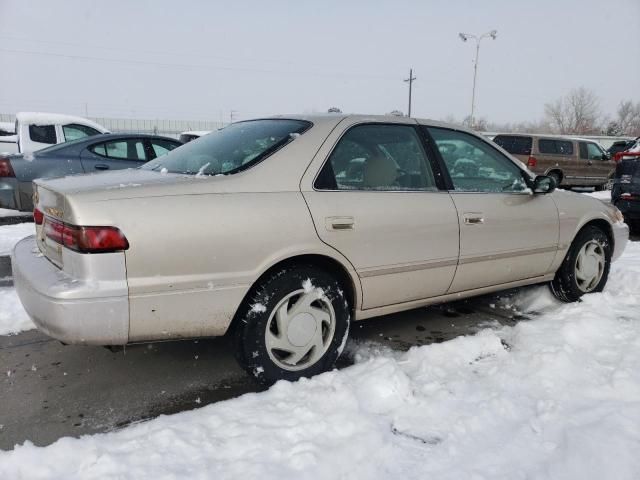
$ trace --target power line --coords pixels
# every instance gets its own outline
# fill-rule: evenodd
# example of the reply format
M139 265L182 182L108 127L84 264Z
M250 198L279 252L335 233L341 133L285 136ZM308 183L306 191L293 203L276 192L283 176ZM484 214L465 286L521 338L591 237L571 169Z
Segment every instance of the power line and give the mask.
M369 74L349 73L336 73L314 72L297 70L291 71L262 69L249 67L197 64L161 62L142 60L118 59L86 55L68 54L27 50L0 48L0 51L11 53L24 54L42 56L49 56L77 60L99 61L102 62L165 67L196 68L230 71L236 71L255 72L288 76L293 75L312 76L330 78L348 78L357 77L390 82L396 80L391 76L386 76Z

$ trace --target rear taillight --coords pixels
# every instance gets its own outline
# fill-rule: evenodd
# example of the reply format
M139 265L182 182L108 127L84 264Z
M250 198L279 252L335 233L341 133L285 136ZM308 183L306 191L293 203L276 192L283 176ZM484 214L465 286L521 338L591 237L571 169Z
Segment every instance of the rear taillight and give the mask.
M39 209L35 208L33 213L34 221L36 225L42 225L44 217L43 213Z
M0 177L15 177L15 174L12 167L9 159L5 158L0 158Z
M636 195L635 195L628 193L623 193L620 195L620 199L623 200L629 201L632 200L636 200L640 198Z
M47 218L44 224L44 232L46 237L72 250L82 253L107 253L129 249L129 244L126 238L118 228L114 227L89 227L77 226L64 223L57 220Z
M529 156L527 163L527 166L530 167L535 168L537 165L537 159L533 156Z

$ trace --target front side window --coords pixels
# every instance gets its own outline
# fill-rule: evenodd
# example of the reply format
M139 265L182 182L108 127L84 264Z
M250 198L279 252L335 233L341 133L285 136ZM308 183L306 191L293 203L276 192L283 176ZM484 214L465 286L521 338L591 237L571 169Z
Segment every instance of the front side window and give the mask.
M153 160L142 167L144 169L174 173L201 175L233 174L251 167L286 145L310 128L312 124L308 121L285 119L264 119L236 123L217 131L190 142L172 151L158 159Z
M403 125L367 124L351 128L340 140L328 159L315 182L315 188L323 190L393 190L412 191L437 190L434 176L422 146L417 130L412 126Z
M94 146L89 150L98 155L114 159L128 160L147 161L144 149L144 144L142 140L133 138L134 139L119 140L102 143Z
M594 143L587 143L587 150L588 158L594 160L602 160L606 159L606 155L604 153L599 147L599 146Z
M49 144L56 144L57 140L55 126L53 125L29 125L29 135L31 140L35 142Z
M506 192L522 192L527 190L524 174L514 163L486 142L470 134L464 132L435 127L427 129L434 141L441 155L449 173L455 190L460 191L501 193Z
M162 156L168 153L172 150L179 146L179 144L171 142L166 140L156 139L152 139L150 142L155 158Z
M70 141L91 136L101 134L98 130L84 125L76 124L69 124L67 125L63 125L62 127L65 139L65 141Z

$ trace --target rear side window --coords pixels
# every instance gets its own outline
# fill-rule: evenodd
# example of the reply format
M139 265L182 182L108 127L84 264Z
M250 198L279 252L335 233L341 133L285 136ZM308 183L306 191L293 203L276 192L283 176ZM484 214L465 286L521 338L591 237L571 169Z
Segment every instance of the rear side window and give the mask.
M538 148L541 154L545 154L568 155L573 155L574 150L573 147L573 142L565 140L543 139L538 139Z
M69 124L62 127L65 139L65 141L69 141L87 137L100 134L98 130L84 125L76 124Z
M532 137L522 136L507 136L499 135L494 138L494 142L511 154L518 155L530 155L532 147Z
M394 190L411 191L437 190L435 179L420 140L417 130L412 126L402 125L369 124L356 126L347 131L340 140L322 169L314 185L318 190L369 190L390 191Z
M96 154L101 156L105 156L109 158L127 160L133 160L146 161L143 141L140 139L129 139L125 140L120 140L98 144L90 148L91 151Z
M56 144L57 142L55 126L53 125L29 125L29 135L31 140L35 142L49 144Z

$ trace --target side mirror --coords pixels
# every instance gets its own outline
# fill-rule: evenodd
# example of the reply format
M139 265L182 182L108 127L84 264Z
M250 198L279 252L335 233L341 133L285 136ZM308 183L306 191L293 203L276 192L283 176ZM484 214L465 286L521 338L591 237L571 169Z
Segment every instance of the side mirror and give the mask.
M536 194L545 194L553 192L557 186L555 180L549 176L539 175L534 179L533 186L533 192Z

